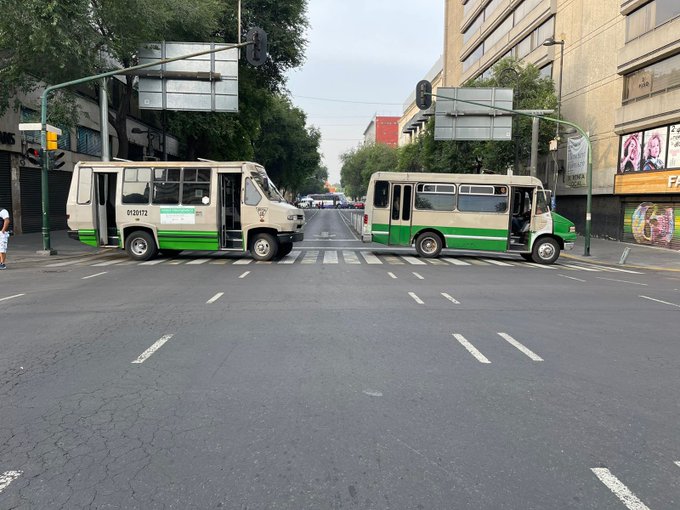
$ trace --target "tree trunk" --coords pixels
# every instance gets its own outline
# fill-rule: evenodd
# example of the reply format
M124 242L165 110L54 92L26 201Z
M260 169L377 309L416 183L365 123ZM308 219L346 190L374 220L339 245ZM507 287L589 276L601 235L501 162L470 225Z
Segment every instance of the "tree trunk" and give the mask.
M123 159L128 159L129 144L127 134L127 118L130 111L130 105L133 92L133 76L129 75L126 78L126 82L121 92L120 102L117 108L115 118L110 114L110 121L113 125L118 137L119 144L118 148L117 157Z

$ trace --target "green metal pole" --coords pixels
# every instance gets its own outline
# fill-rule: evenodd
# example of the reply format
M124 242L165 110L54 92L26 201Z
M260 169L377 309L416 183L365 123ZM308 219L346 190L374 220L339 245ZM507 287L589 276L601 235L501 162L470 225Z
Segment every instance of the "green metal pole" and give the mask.
M47 124L47 101L49 94L56 90L122 74L131 74L135 71L172 62L241 47L251 44L253 42L243 42L222 47L188 54L130 67L90 76L46 87L41 97L41 137L42 159L41 185L42 205L42 226L43 248L45 254L56 254L50 247L49 201L48 186L48 177L49 163L47 155L47 144L46 140Z
M490 105L439 95L432 93L432 97L440 97L444 99L455 101L496 110L502 111L533 118L537 118L560 124L564 124L574 128L584 137L588 144L588 158L586 179L587 181L586 213L584 239L584 256L590 256L591 226L592 192L592 144L589 135L578 125L572 122L541 115L532 114Z

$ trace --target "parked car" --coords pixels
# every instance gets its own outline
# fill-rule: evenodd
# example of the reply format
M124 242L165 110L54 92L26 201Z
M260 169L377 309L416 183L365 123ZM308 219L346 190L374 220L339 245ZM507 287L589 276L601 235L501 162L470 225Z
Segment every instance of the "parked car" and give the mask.
M364 209L364 202L360 201L356 201L358 202L353 202L353 204L352 204L354 209Z

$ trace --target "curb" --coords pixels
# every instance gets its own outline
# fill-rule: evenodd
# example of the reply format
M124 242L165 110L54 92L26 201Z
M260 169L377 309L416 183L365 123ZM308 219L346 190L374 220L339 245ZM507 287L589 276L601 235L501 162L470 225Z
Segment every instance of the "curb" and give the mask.
M608 261L604 261L597 259L593 259L582 256L567 254L563 252L559 256L586 263L597 264L614 267L650 270L673 272L680 273L680 269L671 268L647 265L627 264L623 265Z

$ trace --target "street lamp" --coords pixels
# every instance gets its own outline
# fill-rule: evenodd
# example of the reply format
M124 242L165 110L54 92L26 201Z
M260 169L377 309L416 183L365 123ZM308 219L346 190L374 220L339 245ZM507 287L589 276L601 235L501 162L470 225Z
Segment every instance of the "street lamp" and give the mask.
M559 76L558 95L557 118L561 119L562 84L563 70L563 57L565 40L556 41L554 37L550 37L545 39L542 45L547 47L556 45L560 45L560 69ZM558 164L556 156L555 158L554 186L553 195L553 201L555 198L557 187ZM556 123L556 135L555 140L557 145L559 142L559 131L560 125ZM557 147L555 149L557 152Z
M516 115L513 116L515 149L514 162L514 173L518 175L519 171L519 123ZM509 72L514 73L516 82L514 93L516 99L514 107L517 110L519 106L520 84L520 75L518 71L512 67L506 67L499 73L499 78L503 76L504 73Z
M154 155L153 146L154 133L149 130L143 130L139 128L132 128L131 132L135 134L147 134L147 156L151 157Z

